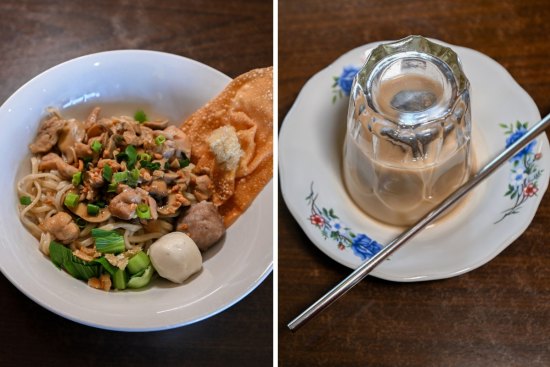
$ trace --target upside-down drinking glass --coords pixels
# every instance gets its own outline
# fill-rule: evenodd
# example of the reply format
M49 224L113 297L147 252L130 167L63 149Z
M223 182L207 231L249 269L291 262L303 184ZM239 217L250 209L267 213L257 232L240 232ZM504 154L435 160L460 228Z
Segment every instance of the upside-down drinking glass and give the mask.
M471 173L470 137L471 133L470 87L456 53L450 49L419 36L411 36L395 42L383 44L372 50L365 63L354 79L350 97L343 162L345 183L349 193L358 206L370 216L393 225L410 225L418 220L468 179Z

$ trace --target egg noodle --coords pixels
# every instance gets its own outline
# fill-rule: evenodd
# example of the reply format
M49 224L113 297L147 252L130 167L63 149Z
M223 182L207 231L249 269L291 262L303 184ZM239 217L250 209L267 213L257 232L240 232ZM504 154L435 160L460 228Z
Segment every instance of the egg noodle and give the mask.
M63 195L74 186L70 182L65 180L55 170L45 174L38 171L39 158L31 157L31 173L19 180L17 184L17 192L20 197L26 196L31 198L32 202L26 206L20 205L20 219L25 226L39 241L39 248L45 255L49 255L49 245L52 239L51 235L39 227L44 220L62 211L67 211L63 207ZM80 232L78 239L70 244L72 251L79 248L93 246L91 235L92 228L98 228L106 230L120 229L124 231L124 237L126 249L131 250L137 246L141 248L146 248L156 239L172 231L173 225L167 220L158 219L156 223L156 231L147 233L141 224L134 224L126 222L116 221L112 218L102 223L86 223Z

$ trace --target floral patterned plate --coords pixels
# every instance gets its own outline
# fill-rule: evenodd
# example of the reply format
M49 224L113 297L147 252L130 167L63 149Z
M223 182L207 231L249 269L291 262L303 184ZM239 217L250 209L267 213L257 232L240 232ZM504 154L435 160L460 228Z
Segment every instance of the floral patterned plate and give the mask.
M284 199L292 214L313 243L327 255L342 264L354 268L378 251L404 229L377 222L364 214L353 202L346 192L341 175L342 148L345 132L349 89L354 76L365 59L365 54L379 43L373 43L355 49L342 56L307 82L284 121L279 135L279 168L281 187ZM372 272L373 276L394 281L415 281L437 279L455 276L472 270L488 262L514 241L529 225L548 186L550 167L550 150L547 137L543 134L530 144L468 195L452 212L427 228ZM500 151L523 135L528 127L540 119L538 109L530 97L498 63L477 51L457 46L449 45L458 53L471 84L472 92L472 142L477 166L481 167Z

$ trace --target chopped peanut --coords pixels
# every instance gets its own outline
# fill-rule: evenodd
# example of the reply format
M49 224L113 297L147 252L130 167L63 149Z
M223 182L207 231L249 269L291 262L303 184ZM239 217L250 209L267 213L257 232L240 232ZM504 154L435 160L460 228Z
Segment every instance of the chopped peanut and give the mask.
M101 287L101 283L99 279L94 277L88 279L88 285L91 287L96 289L100 289Z
M107 274L102 274L100 277L101 288L105 291L109 291L111 287L112 283L109 275Z
M111 289L112 283L109 275L107 274L102 274L99 279L95 277L88 279L88 285L93 288L97 289L101 289L105 291L109 291Z

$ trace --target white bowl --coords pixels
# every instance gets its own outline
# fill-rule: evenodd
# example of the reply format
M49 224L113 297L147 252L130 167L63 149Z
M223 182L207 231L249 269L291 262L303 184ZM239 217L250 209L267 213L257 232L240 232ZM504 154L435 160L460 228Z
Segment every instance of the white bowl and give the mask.
M160 330L189 324L216 314L240 300L255 288L271 272L273 255L272 236L272 182L265 188L246 212L228 230L224 240L204 254L203 271L191 281L178 285L158 279L147 290L138 291L102 292L91 288L56 268L38 249L38 242L23 226L18 218L16 180L28 170L29 144L35 136L38 125L47 107L58 107L65 116L82 115L95 106L104 106L104 116L115 114L132 114L138 106L150 116L164 116L177 125L206 102L217 95L231 79L220 72L198 62L179 56L153 51L126 50L97 53L71 60L49 69L28 82L10 97L0 108L0 190L5 195L0 208L0 270L20 290L42 306L64 317L87 325L114 330L137 331Z

